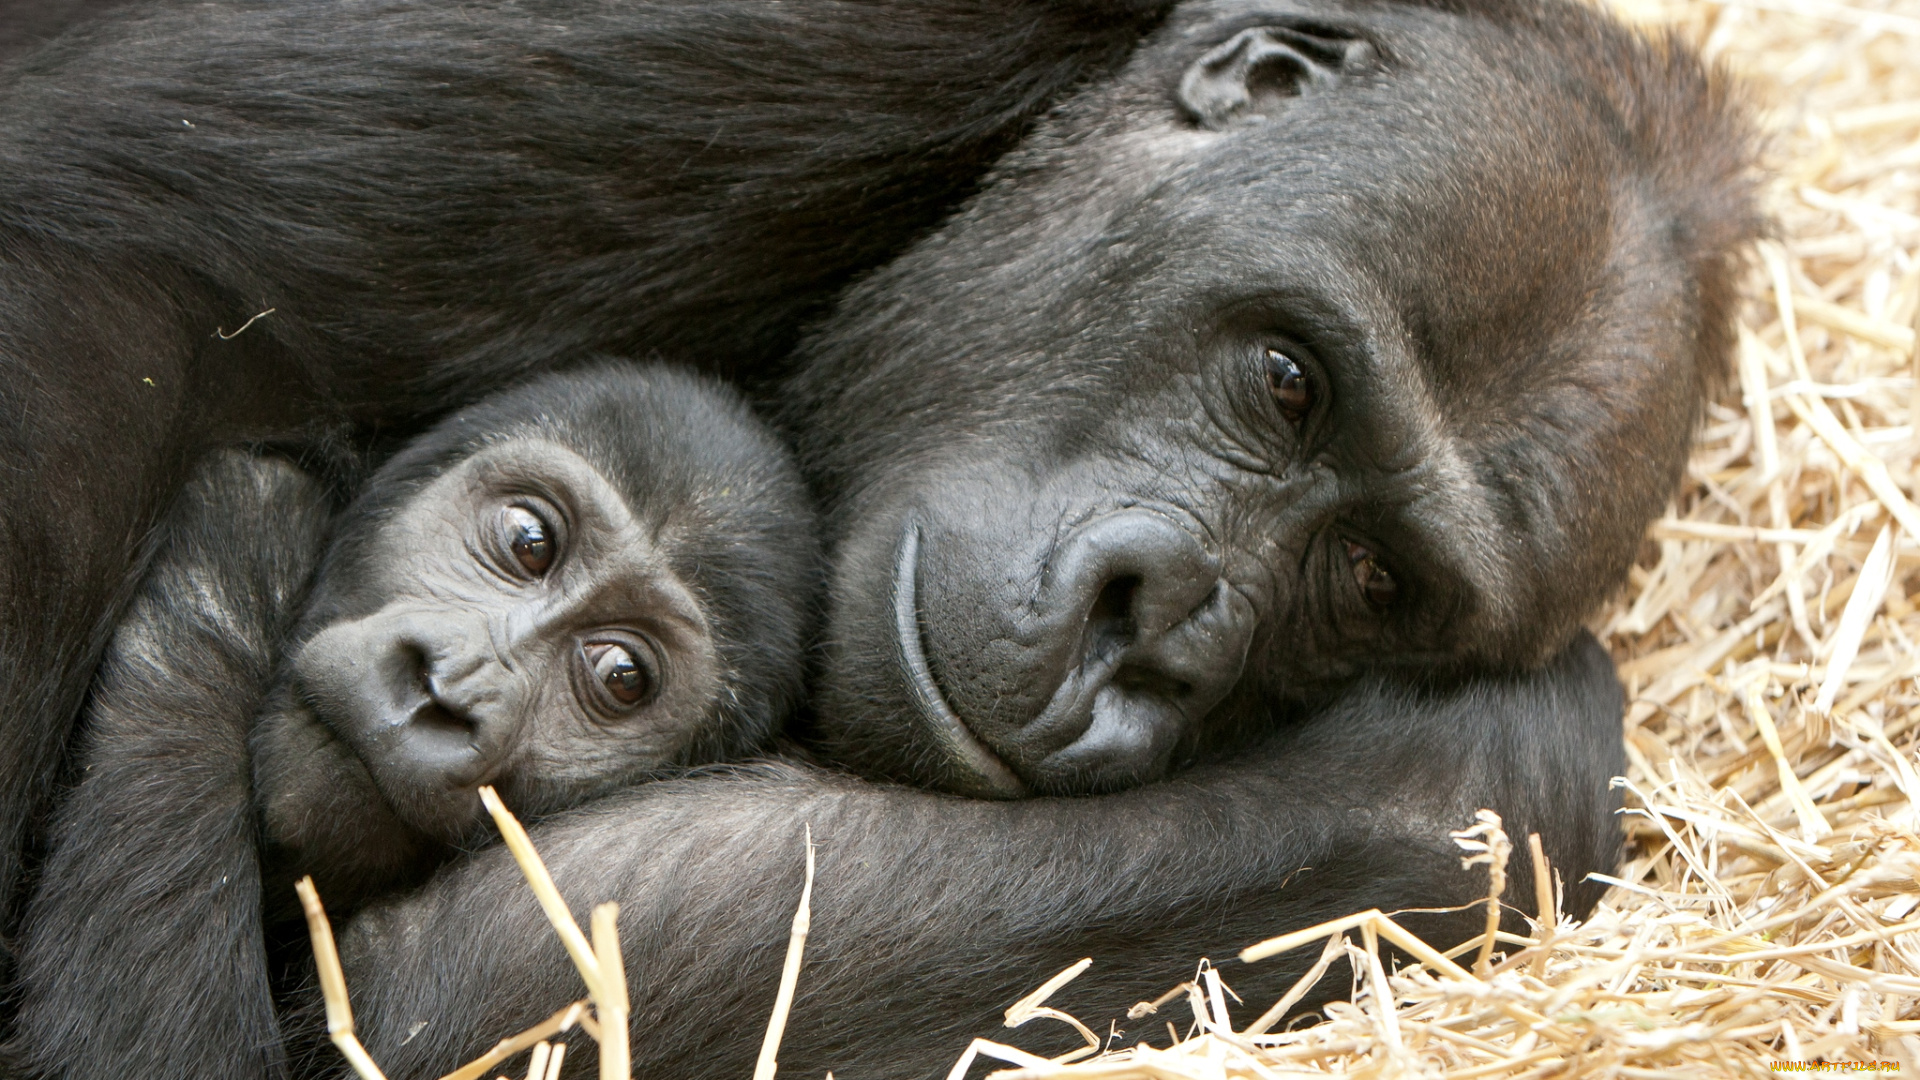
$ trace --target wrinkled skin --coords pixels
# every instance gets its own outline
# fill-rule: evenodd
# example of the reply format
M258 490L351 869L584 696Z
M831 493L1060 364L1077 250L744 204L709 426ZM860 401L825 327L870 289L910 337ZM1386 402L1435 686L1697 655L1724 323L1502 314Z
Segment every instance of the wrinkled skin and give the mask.
M1369 667L1447 671L1532 665L1552 653L1621 579L1644 527L1676 482L1703 392L1725 361L1733 247L1752 232L1741 124L1721 93L1671 52L1625 39L1597 17L1557 8L1476 19L1412 6L1223 1L1185 5L1114 80L1065 104L955 221L849 293L836 316L806 347L792 408L806 464L824 483L836 556L820 724L835 757L959 791L1005 795L1118 789L1165 775L1175 763L1243 736L1268 701L1312 701Z
M261 1076L281 1068L266 931L300 918L290 883L310 873L337 914L372 892L420 880L459 846L484 842L479 785L491 784L522 814L549 814L686 764L736 755L764 741L797 702L817 571L810 509L789 454L729 389L663 367L602 366L539 379L449 417L373 474L359 500L337 515L323 486L284 459L234 451L212 457L168 516L155 564L106 653L78 748L80 781L53 818L52 845L20 937L19 1017L0 1069L10 1076Z
M336 567L333 577L350 576L355 592L381 598L370 612L337 616L305 641L291 660L286 723L315 725L337 737L412 828L448 840L459 840L474 824L475 789L496 784L513 805L546 812L652 765L687 760L689 748L712 740L708 715L720 699L721 671L714 635L697 599L672 568L675 541L656 545L652 534L666 513L636 513L619 490L577 452L557 442L526 436L480 450L433 479L385 521L352 567ZM297 795L285 813L268 801L268 826L312 812ZM280 769L287 778L311 768L302 753Z

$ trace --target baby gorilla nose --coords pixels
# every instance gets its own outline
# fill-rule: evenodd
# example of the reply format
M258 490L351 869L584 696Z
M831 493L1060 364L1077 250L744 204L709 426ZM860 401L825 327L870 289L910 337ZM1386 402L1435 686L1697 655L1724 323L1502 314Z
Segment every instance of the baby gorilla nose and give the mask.
M896 614L916 704L947 736L949 747L977 740L960 755L980 773L979 757L990 756L1024 785L1052 793L1111 790L1153 779L1164 773L1178 745L1230 691L1240 676L1256 619L1251 605L1222 579L1220 560L1207 551L1194 530L1159 511L1135 507L1106 514L1075 528L1054 550L1030 596L992 582L955 583L950 591L975 601L935 605L946 626L920 625L924 615L909 594L921 579L918 569L919 525L910 526L896 571ZM938 685L922 649L934 649L946 681ZM963 561L942 559L947 581Z
M472 675L458 682L449 677L447 657L436 662L431 651L417 642L403 639L395 642L393 672L402 684L391 697L399 707L377 722L371 750L381 761L370 763L376 770L404 781L401 785L381 785L417 793L426 802L449 798L460 805L464 818L474 788L493 779L512 741L512 724L499 715L501 711L458 690Z
M425 695L408 714L394 718L390 725L394 737L392 751L399 760L395 763L413 772L427 788L470 789L484 781L492 765L484 743L499 741L484 739L482 726L470 713L449 704L423 666L422 673Z
M471 692L472 671L463 676L445 639L451 617L431 619L374 616L315 636L298 661L316 714L362 761L385 799L402 818L426 834L457 840L478 813L474 787L494 779L513 742L512 723L496 702Z

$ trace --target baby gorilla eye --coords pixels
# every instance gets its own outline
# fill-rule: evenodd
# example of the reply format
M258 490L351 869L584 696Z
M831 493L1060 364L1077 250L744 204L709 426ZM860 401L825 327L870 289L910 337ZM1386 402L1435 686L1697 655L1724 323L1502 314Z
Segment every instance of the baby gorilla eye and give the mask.
M517 564L533 577L541 577L551 568L554 558L555 546L549 526L539 515L524 507L514 506L506 509L504 522L508 543L508 548Z
M1269 389L1281 413L1288 421L1297 425L1308 415L1314 403L1315 395L1310 375L1291 357L1279 349L1268 348L1265 353Z
M623 643L608 641L593 641L583 644L583 653L593 677L619 707L630 707L640 704L652 695L654 681L649 671L633 648Z
M1369 548L1351 541L1346 541L1348 558L1356 581L1369 605L1379 611L1390 606L1398 599L1399 587L1392 574L1382 566L1375 555Z

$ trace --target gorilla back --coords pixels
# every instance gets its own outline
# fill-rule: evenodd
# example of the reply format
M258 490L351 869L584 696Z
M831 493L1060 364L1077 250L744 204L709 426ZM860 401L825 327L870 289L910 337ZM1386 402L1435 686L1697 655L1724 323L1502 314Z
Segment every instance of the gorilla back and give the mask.
M39 808L101 646L146 557L142 541L204 447L234 438L283 439L343 421L403 428L567 355L659 353L709 369L764 369L841 282L888 256L937 218L1063 89L1120 61L1166 2L923 0L911 4L737 0L696 4L649 0L233 0L146 0L94 22L0 69L0 461L0 781L0 929L17 880L22 833Z

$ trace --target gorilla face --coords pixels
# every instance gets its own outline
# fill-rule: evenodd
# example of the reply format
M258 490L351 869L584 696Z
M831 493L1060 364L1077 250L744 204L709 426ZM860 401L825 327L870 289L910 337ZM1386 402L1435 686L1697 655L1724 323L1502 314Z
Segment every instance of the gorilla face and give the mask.
M1459 15L1395 6L1219 3L1182 10L1116 81L1073 100L954 222L854 291L810 346L798 402L805 463L824 478L837 561L820 729L839 757L961 791L1005 795L1110 789L1156 778L1175 760L1264 717L1266 702L1312 696L1374 664L1446 669L1532 664L1558 647L1622 576L1641 530L1674 485L1700 401L1726 346L1734 249L1751 234L1744 133L1721 88L1674 47L1649 45L1573 4Z
M671 369L604 366L542 378L453 415L384 464L337 526L270 705L252 735L256 785L269 839L288 868L315 873L339 895L394 882L410 868L431 865L435 845L457 844L485 820L476 787L492 783L520 813L548 814L669 766L737 754L766 736L799 698L802 650L817 570L811 510L791 458L730 390Z
M365 764L382 795L411 825L432 835L457 836L476 814L473 792L481 784L496 784L514 806L564 806L634 767L679 760L695 741L721 685L713 632L696 597L674 573L662 548L612 485L575 452L549 441L525 440L488 448L433 481L391 519L365 551L359 579L383 602L363 615L333 621L301 647L292 664L292 693Z

